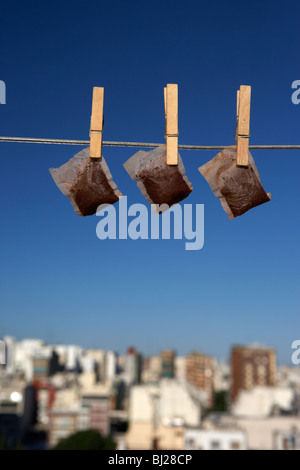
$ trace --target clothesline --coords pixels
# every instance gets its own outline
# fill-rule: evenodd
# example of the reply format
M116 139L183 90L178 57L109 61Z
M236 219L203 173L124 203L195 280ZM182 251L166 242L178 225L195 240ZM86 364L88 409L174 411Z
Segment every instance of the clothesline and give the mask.
M0 142L32 143L44 144L67 145L72 145L87 146L90 144L90 140L79 140L57 139L33 138L11 137L0 137ZM128 147L151 148L155 148L163 144L158 143L130 142L107 141L103 141L101 146L120 147ZM300 145L249 145L249 149L266 150L288 150L292 149L296 150L300 150ZM179 149L188 150L222 150L229 145L219 146L191 145L180 145L179 143L178 147Z

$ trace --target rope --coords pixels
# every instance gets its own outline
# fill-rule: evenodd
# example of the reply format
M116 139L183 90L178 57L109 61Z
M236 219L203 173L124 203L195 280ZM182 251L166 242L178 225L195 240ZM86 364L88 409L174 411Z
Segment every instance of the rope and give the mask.
M77 140L55 139L33 138L7 137L0 137L0 142L7 142L30 143L49 144L70 145L89 146L90 142L89 140ZM103 141L102 146L119 147L129 147L150 148L154 148L163 145L158 143L127 142ZM300 145L249 145L249 149L274 150L300 150ZM193 145L178 145L178 149L189 150L221 150L229 146L215 146Z

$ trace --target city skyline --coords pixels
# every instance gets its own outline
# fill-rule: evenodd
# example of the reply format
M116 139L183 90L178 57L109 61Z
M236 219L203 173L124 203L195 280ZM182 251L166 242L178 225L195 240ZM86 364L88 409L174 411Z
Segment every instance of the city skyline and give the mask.
M1 391L0 404L0 420L1 448L20 449L20 444L27 449L48 449L67 446L67 442L75 439L76 449L85 446L83 436L96 435L109 439L108 444L120 450L159 449L235 450L240 449L298 449L300 444L299 421L300 403L299 399L300 369L276 364L276 352L273 348L254 345L242 346L232 346L230 364L219 363L212 357L196 351L184 357L178 356L173 349L162 350L158 356L145 357L133 347L128 347L125 356L118 355L114 352L101 349L86 349L73 345L47 345L37 339L28 339L18 342L11 337L5 337L6 351L6 362L0 366Z
M105 351L111 351L118 357L122 357L126 355L130 349L132 349L142 355L142 358L158 357L162 352L173 351L176 357L187 357L195 353L199 353L211 358L219 363L230 365L232 350L236 347L259 349L270 349L276 352L277 365L282 366L297 367L297 364L294 364L292 360L292 355L295 350L290 344L290 354L286 362L281 360L277 349L272 345L264 343L254 342L245 344L240 342L232 343L228 346L228 355L225 357L219 357L215 354L198 346L183 352L177 349L176 346L171 345L167 346L163 346L153 352L147 352L141 347L139 347L135 344L127 344L122 350L114 347L105 347L98 344L91 345L85 344L87 345L71 342L49 342L41 337L32 337L34 336L19 338L10 334L1 336L0 339L5 342L5 338L11 338L17 342L15 343L20 343L28 341L41 341L45 347L55 348L60 346L65 347L73 347L82 349L84 351L94 350Z

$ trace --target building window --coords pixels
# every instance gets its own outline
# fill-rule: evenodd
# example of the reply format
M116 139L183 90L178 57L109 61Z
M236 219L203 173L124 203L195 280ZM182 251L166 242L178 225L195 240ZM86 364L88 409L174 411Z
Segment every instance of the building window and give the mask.
M236 441L233 441L231 444L231 448L232 450L236 450L240 449L240 443Z
M187 441L187 445L188 449L193 449L195 447L195 443L194 439L188 439Z
M220 448L220 442L218 441L211 441L211 450L219 450Z

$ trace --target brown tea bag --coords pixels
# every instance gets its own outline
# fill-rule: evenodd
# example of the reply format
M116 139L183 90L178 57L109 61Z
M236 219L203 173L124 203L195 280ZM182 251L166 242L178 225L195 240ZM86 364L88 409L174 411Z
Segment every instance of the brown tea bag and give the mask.
M122 194L118 189L112 178L110 171L103 157L100 159L91 159L89 156L89 146L77 154L65 164L58 168L53 168L49 170L57 186L65 196L69 197L75 211L78 215L85 216L95 214L99 205L104 204L112 204L118 201Z
M243 214L250 209L271 200L271 195L265 192L260 179L259 174L252 156L249 151L248 156L249 162L247 167L236 166L236 145L225 149L219 153L211 160L202 166L198 168L200 172L207 181L215 196L219 198L224 210L226 211L230 219L234 218Z
M191 193L193 189L192 185L185 174L185 170L180 156L178 153L178 165L166 165L166 145L162 145L149 152L143 151L138 152L125 162L124 167L130 176L137 184L142 193L150 204L167 204L169 207L183 200ZM157 211L163 212L169 208ZM153 206L153 211L156 212Z

